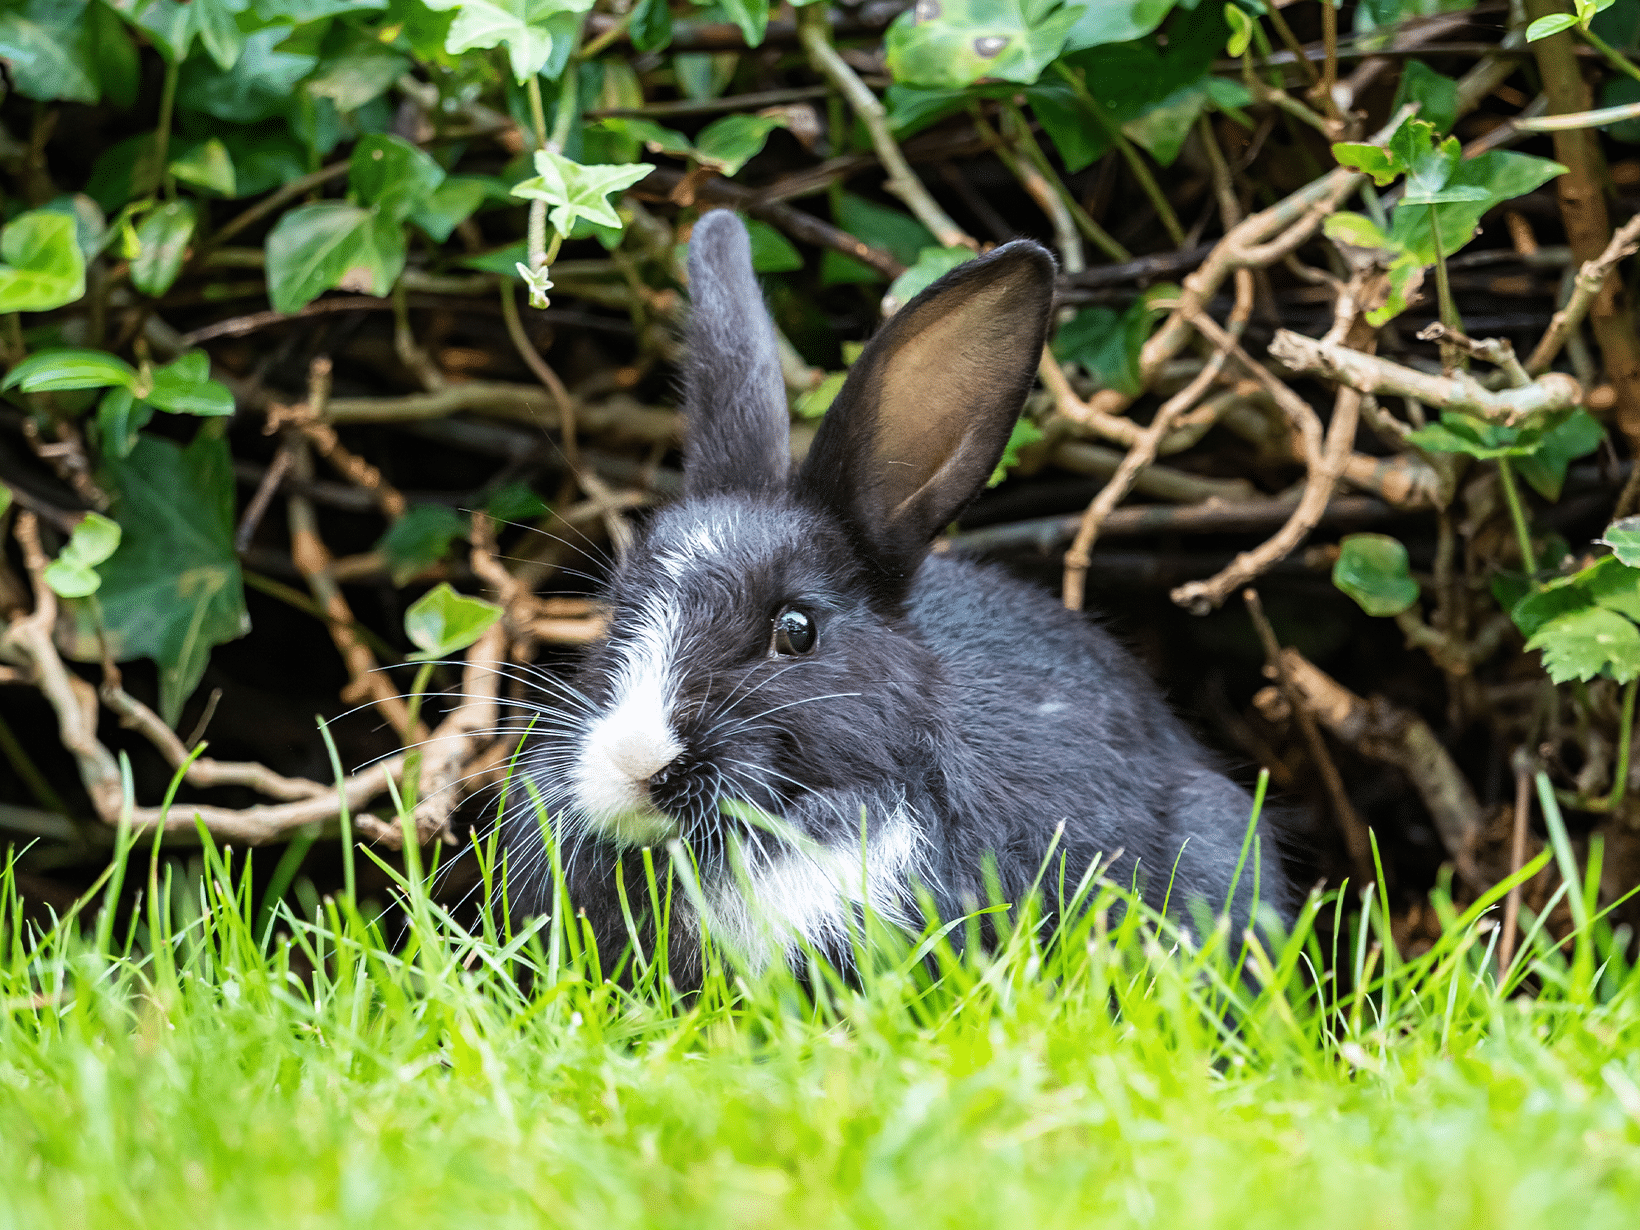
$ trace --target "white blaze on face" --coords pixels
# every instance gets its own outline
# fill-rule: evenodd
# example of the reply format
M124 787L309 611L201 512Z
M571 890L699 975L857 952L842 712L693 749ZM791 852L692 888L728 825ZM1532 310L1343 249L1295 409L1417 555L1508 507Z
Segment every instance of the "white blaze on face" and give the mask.
M673 834L673 821L653 808L647 793L647 779L671 763L684 750L671 725L670 714L676 690L674 674L678 613L665 596L652 595L632 628L613 647L618 658L609 705L588 727L574 771L575 800L590 823L623 844L649 844Z

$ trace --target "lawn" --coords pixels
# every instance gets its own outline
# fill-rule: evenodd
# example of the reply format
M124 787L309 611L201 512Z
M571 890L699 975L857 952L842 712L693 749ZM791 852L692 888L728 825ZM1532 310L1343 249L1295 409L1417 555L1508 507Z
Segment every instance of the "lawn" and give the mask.
M1091 885L1080 921L1046 937L1027 906L997 951L959 955L941 938L877 943L852 985L823 970L738 981L720 965L699 997L669 995L652 965L622 988L600 978L572 928L549 920L523 936L462 928L430 898L413 863L392 915L297 889L305 908L256 901L241 856L207 849L198 877L171 876L141 843L57 926L31 924L4 876L0 1079L0 1213L6 1226L53 1226L743 1226L1633 1226L1640 1200L1640 985L1605 923L1572 894L1578 933L1559 948L1527 917L1521 955L1497 969L1497 891L1448 921L1442 939L1416 959L1384 961L1376 897L1313 896L1286 944L1246 948L1222 926L1198 946L1106 884ZM135 910L99 911L106 898L141 889Z

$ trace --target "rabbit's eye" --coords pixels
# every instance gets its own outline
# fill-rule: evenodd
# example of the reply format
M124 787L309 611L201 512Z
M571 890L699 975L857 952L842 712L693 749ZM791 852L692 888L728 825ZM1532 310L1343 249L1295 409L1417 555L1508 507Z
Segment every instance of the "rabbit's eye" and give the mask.
M816 630L814 622L808 614L795 608L785 608L777 615L774 622L773 647L775 653L786 656L807 654L813 649L816 638Z

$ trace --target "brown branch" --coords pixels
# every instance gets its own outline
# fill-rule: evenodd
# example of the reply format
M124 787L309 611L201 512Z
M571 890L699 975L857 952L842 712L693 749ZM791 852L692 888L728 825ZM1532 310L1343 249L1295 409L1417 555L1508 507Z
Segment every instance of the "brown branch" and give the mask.
M1309 662L1301 653L1291 647L1281 650L1283 666L1302 707L1315 714L1334 736L1368 757L1395 766L1405 772L1419 794L1461 876L1476 890L1486 887L1473 859L1481 827L1482 811L1465 776L1424 720L1380 697L1360 698Z
M1547 371L1573 331L1577 328L1603 290L1610 274L1620 262L1640 248L1640 213L1616 231L1600 256L1583 264L1577 274L1572 295L1552 319L1550 325L1527 361L1526 370L1529 375L1539 375Z
M1382 358L1279 329L1269 347L1269 354L1296 372L1320 374L1355 391L1414 398L1422 403L1461 412L1496 423L1515 425L1526 419L1577 406L1583 399L1583 389L1573 376L1549 371L1525 387L1490 391L1466 372L1456 371L1446 376L1425 373Z
M1249 587L1243 593L1243 599L1266 656L1265 675L1274 678L1300 728L1310 759L1320 774L1332 804L1335 818L1344 837L1354 878L1361 889L1375 880L1368 829L1351 803L1341 775L1327 748L1312 711L1295 683L1272 626L1264 613L1257 591Z
M331 378L331 360L322 356L315 359L310 367L309 394L307 401L291 406L269 403L264 432L269 435L285 428L293 429L309 440L336 472L356 486L370 493L386 516L396 520L409 508L405 497L385 479L380 470L342 445L334 428L325 423ZM287 448L281 451L288 468L293 468L294 454Z

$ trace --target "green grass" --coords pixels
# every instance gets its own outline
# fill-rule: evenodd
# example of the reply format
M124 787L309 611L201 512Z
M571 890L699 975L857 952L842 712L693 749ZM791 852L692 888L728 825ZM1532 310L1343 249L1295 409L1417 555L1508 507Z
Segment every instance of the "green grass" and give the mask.
M1492 903L1456 916L1440 892L1446 936L1416 961L1384 960L1381 907L1346 915L1338 897L1312 897L1291 939L1266 954L1217 929L1198 948L1109 885L1092 885L1080 920L1043 940L1025 907L998 952L957 956L937 938L875 944L857 986L815 969L812 992L781 971L743 983L716 964L700 997L671 996L653 965L624 991L598 977L573 925L550 919L525 936L464 932L428 898L416 867L400 884L409 930L395 945L346 898L264 911L238 857L208 849L198 879L175 878L141 846L117 861L81 910L49 930L26 925L7 871L0 887L0 1226L306 1227L892 1226L1633 1226L1640 1212L1640 981L1601 917L1576 893L1577 941L1558 949L1535 929L1509 971L1496 970ZM143 890L129 933L96 907L124 882Z

